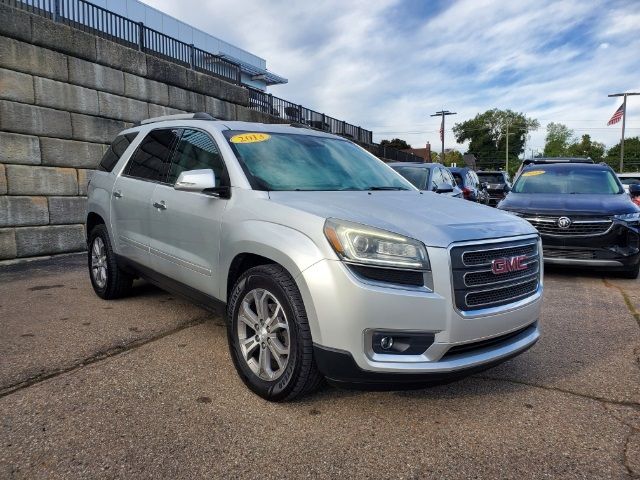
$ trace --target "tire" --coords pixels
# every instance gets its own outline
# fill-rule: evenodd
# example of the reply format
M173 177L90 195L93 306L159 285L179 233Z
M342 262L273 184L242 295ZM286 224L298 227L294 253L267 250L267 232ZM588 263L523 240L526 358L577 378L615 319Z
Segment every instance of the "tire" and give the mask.
M278 265L271 264L254 267L248 270L238 279L231 292L227 307L227 328L230 352L235 367L243 382L256 394L269 401L288 401L313 392L321 385L323 378L316 366L313 356L312 338L302 298L294 280L285 269Z
M88 264L89 274L93 288L96 294L103 299L108 300L120 298L129 293L133 282L133 277L128 274L118 267L115 254L114 254L106 226L103 224L98 224L92 230L89 235L88 250Z
M623 278L632 279L637 279L640 273L640 263L638 263L630 268L623 271L622 271L620 276Z

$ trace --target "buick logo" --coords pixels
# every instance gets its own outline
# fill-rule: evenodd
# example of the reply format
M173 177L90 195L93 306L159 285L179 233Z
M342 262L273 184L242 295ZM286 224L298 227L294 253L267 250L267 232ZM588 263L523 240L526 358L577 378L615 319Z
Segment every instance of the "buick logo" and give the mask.
M525 262L528 256L525 255L524 255L505 258L494 259L491 264L491 269L494 275L498 275L507 273L512 272L524 270L528 268L528 266Z
M571 226L572 222L570 218L564 216L557 219L557 226L562 229L567 229Z

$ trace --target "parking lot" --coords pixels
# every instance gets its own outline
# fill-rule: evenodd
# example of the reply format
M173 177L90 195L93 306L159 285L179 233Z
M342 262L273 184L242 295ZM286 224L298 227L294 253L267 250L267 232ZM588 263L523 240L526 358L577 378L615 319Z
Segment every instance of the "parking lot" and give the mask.
M134 297L108 303L95 296L87 277L84 255L0 267L0 478L157 477L174 478L326 478L340 476L358 478L638 478L640 468L640 282L591 274L553 271L546 272L542 340L530 351L496 368L457 383L421 390L397 392L361 392L324 387L319 393L290 404L271 404L252 394L238 378L229 358L222 313L212 314L147 284L137 284Z

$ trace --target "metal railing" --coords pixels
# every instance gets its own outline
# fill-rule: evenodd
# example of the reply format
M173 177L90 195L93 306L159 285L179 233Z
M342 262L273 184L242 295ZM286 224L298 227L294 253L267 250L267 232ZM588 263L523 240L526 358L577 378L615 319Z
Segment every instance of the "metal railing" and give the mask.
M259 90L249 88L250 98L250 108L281 118L288 122L305 124L317 129L349 138L361 143L368 144L372 144L372 132L362 128L331 117L327 115L288 101Z
M366 146L373 153L381 158L402 161L422 161L421 157L387 147L382 147L373 143L372 132L362 128L261 91L241 84L241 67L235 63L186 43L104 8L85 0L0 0L1 3L45 17L55 21L158 57L197 71L221 78L236 85L240 85L248 89L250 98L249 108L281 118L287 122L300 123L351 139Z

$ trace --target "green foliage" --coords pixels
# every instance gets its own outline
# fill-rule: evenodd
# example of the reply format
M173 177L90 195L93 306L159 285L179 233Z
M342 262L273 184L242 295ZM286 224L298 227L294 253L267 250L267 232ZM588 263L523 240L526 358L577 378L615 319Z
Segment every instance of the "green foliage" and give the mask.
M398 138L395 138L391 140L381 140L380 142L380 146L394 148L400 150L408 149L413 148L406 141Z
M596 162L602 161L605 153L605 146L603 143L592 141L589 134L584 134L579 142L575 142L568 146L566 150L567 156L574 157L589 157Z
M548 157L559 157L567 155L567 150L574 136L574 132L565 125L563 124L550 122L547 126L547 134L545 140L545 146L543 156Z
M435 152L431 152L431 156L432 162L437 162L442 164L446 166L451 166L453 162L460 166L464 166L463 155L460 151L451 149L450 150L445 150L444 162L440 159L441 155Z
M459 144L470 140L468 153L474 153L479 160L495 160L505 157L507 126L509 134L509 158L515 160L524 151L524 147L528 133L539 128L539 121L528 117L524 114L506 110L493 109L477 115L472 119L454 125L453 131Z
M626 138L624 142L624 151L625 171L637 171L640 164L640 137L633 137L629 138ZM616 172L619 168L620 154L620 142L610 148L607 153L605 160Z

